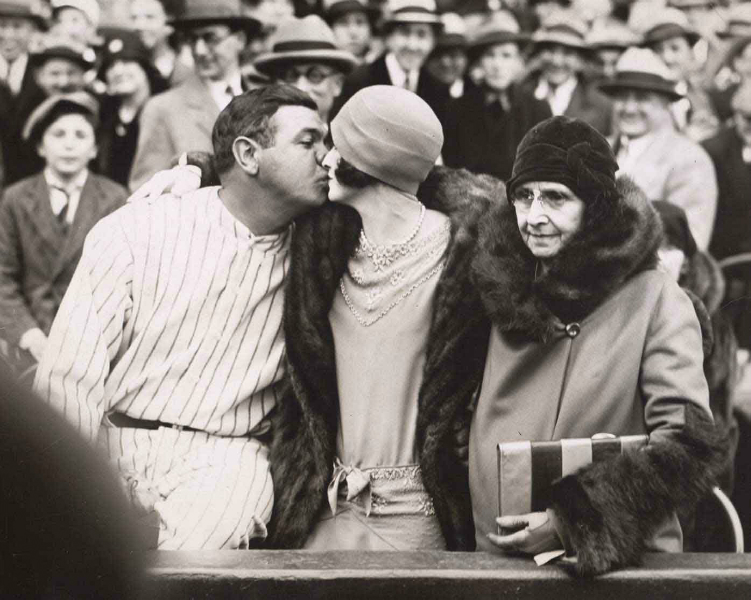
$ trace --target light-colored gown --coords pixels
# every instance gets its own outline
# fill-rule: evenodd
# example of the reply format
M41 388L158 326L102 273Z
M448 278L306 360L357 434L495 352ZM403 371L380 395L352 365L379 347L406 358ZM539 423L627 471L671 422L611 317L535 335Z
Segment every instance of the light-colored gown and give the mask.
M433 310L433 297L444 263L449 237L449 222L447 218L439 227L420 232L406 247L389 246L393 256L377 255L374 261L370 248L363 238L343 277L329 314L335 345L340 411L340 421L337 442L337 461L329 491L329 507L307 541L306 548L322 550L341 549L382 550L446 549L431 499L422 483L415 443L419 394Z

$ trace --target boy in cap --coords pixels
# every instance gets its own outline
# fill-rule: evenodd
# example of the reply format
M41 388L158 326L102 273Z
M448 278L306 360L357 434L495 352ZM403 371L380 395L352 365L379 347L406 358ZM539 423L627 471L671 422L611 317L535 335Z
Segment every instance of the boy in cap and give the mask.
M51 0L52 16L52 30L61 35L68 36L80 43L86 45L96 44L100 41L97 36L97 30L99 23L101 11L97 0Z
M13 185L5 191L0 210L0 326L10 347L19 351L19 366L32 366L41 359L52 323L80 258L85 236L97 221L122 205L127 197L126 189L105 178L89 172L88 165L97 153L95 133L98 107L95 100L85 92L49 97L33 112L24 128L23 137L41 156L45 165L42 171Z
M468 65L468 43L467 28L463 18L455 13L446 13L441 16L444 28L437 40L435 48L428 58L426 64L427 71L442 83L449 86L449 92L452 99L461 98L465 92L466 83L471 83L465 77Z
M444 125L445 142L442 155L445 165L452 167L462 167L474 172L490 174L505 181L510 177L517 146L530 128L553 115L546 101L535 98L532 92L517 85L516 81L523 69L522 53L528 38L520 33L516 20L508 13L498 12L478 29L469 49L470 60L482 70L483 80L479 87L470 89L464 96L449 105Z
M309 94L317 104L320 115L324 122L328 122L332 108L341 91L345 75L351 72L357 63L356 57L350 52L337 47L334 35L328 25L317 15L310 15L301 19L292 18L283 22L276 32L271 50L258 56L254 62L257 71L269 77L274 81L288 83Z

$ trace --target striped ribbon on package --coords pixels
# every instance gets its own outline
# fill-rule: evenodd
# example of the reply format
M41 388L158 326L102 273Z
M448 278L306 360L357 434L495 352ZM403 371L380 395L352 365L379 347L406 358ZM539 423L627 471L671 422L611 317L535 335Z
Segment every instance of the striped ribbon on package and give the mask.
M637 450L648 443L648 435L633 435L600 439L581 438L539 442L526 441L498 443L498 511L500 516L524 514L532 512L543 511L549 506L550 492L553 482L593 462L598 462L626 452Z

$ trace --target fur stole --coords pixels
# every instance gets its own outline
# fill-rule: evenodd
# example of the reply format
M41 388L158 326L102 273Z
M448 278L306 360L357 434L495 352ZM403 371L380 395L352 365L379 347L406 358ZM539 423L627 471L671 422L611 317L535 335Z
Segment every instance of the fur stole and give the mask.
M491 320L502 331L513 331L540 341L549 339L559 321L568 322L581 320L592 312L630 277L655 265L657 260L656 252L662 239L662 228L660 219L642 192L629 178L621 177L617 183L619 195L615 206L588 205L585 210L582 227L550 262L549 271L535 280L536 260L524 243L518 230L514 209L507 203L503 203L481 223L478 254L473 264L474 279Z
M328 316L341 277L356 246L361 226L360 216L352 209L343 205L329 204L299 219L292 241L290 271L287 279L284 318L288 383L274 415L274 436L269 453L276 497L268 537L271 547L301 548L327 504L326 493L335 460L339 405L333 337ZM451 220L451 237L447 251L446 266L437 285L423 377L418 399L417 445L424 483L431 496L449 550L473 550L474 534L467 471L453 451L453 426L467 418L467 408L481 379L487 350L489 324L469 277L481 217L503 197L502 184L493 178L440 167L433 170L417 195L426 206L447 213Z

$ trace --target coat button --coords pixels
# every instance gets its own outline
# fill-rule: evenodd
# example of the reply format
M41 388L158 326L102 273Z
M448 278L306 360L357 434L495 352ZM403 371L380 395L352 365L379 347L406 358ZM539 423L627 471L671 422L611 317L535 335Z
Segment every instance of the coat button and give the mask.
M579 324L575 322L566 325L565 329L566 333L570 338L574 338L578 336L581 330L581 328Z

